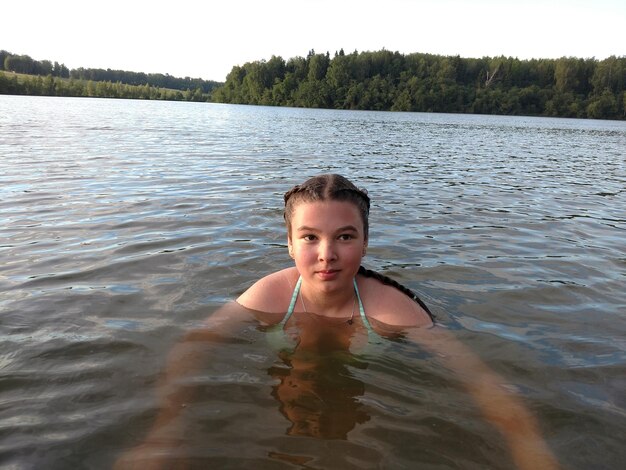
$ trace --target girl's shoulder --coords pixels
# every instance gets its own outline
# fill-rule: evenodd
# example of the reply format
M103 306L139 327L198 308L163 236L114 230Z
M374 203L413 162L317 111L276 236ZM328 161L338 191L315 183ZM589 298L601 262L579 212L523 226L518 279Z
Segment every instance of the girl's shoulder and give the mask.
M258 311L272 313L282 313L286 312L299 276L295 267L284 269L268 275L258 280L240 296L235 301L246 308Z
M433 323L429 315L420 305L407 295L395 287L385 284L381 281L375 278L359 275L357 278L357 283L367 317L388 326L401 328L412 327L432 326Z

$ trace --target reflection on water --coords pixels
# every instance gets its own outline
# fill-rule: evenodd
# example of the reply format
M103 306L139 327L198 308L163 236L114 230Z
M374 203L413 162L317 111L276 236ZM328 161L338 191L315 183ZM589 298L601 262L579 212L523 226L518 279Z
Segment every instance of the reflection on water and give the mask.
M274 387L272 394L280 404L280 412L292 423L286 434L294 436L307 436L325 439L346 439L349 432L358 424L368 421L369 417L359 399L364 393L365 387L363 382L353 377L345 362L348 356L339 357L335 354L317 355L314 359L311 354L304 354L281 352L280 357L282 364L271 367L267 372L280 382ZM366 363L351 362L350 367L367 367Z
M271 393L279 402L280 411L291 424L286 434L294 436L306 436L325 439L347 439L347 435L357 424L369 421L369 416L360 402L365 390L365 384L353 375L352 369L367 369L367 363L353 355L349 350L362 348L367 333L359 322L351 326L342 320L328 319L309 313L295 313L292 321L294 325L284 332L273 326L270 338L293 336L291 346L281 348L278 353L279 360L268 370L268 374L278 380Z
M0 404L0 463L13 468L108 468L119 454L142 440L155 415L154 389L168 352L181 336L262 275L289 265L281 208L281 194L293 184L322 171L343 172L369 191L373 199L367 267L381 270L420 293L441 320L515 388L538 417L545 437L566 468L617 469L625 457L620 438L624 429L626 264L625 171L626 125L622 122L487 116L359 112L109 100L0 96ZM211 392L191 406L192 427L179 456L198 466L280 468L289 464L320 468L510 468L505 446L474 410L452 378L414 350L391 342L359 355L314 358L272 350L257 330L216 357L197 382Z

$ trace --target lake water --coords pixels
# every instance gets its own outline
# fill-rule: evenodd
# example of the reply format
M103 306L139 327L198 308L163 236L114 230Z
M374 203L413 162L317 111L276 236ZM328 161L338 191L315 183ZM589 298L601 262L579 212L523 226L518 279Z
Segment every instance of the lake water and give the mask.
M169 351L182 336L262 275L290 265L282 218L282 194L296 183L321 172L340 172L368 190L373 201L367 267L382 271L418 292L440 320L514 388L537 418L546 441L566 469L615 469L623 465L626 423L626 123L538 118L313 110L169 102L0 96L0 465L4 468L109 468L120 454L141 442L157 413L155 387ZM268 346L263 332L251 325L202 370L199 395L185 418L186 438L177 451L177 461L198 468L512 468L505 441L483 419L452 374L409 344L389 341L368 352L325 363L320 386L325 418L344 427L341 432L296 435L276 391L277 375L289 365Z

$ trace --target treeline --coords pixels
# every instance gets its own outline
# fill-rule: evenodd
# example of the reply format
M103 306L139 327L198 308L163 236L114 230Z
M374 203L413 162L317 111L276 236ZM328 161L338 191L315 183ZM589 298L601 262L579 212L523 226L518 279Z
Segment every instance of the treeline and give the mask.
M387 50L346 54L341 50L331 58L329 53L320 54L310 51L307 57L296 57L288 60L275 56L267 61L261 60L233 67L224 85L213 92L212 101L230 103L363 110L377 110L551 116L612 119L626 119L626 57L611 57L604 60L571 58L522 60L504 57L474 59L417 53L405 55Z
M70 70L70 77L76 79L99 81L118 82L131 85L143 85L180 90L191 90L200 89L204 93L211 93L211 91L221 85L219 82L203 80L198 78L194 79L189 77L181 78L174 77L168 74L164 74L156 73L148 74L140 72L131 72L127 71L106 69L91 69L79 68Z
M161 88L149 85L130 85L118 82L68 79L48 75L44 77L37 75L28 75L12 73L0 72L0 94L46 96L85 97L112 98L188 101L206 102L210 100L210 94L204 92L199 87L194 90L188 89L184 91Z
M213 89L222 84L218 82L187 77L183 78L174 77L168 74L150 74L118 70L104 69L93 69L79 68L70 70L63 64L47 60L37 61L26 55L16 55L1 49L0 54L0 70L24 74L65 78L70 78L87 81L119 83L128 85L157 87L184 91L200 89L202 93L210 94Z
M0 70L12 71L17 73L46 76L51 75L57 77L69 78L70 74L70 70L66 66L55 61L54 63L49 60L44 60L40 61L34 60L28 55L19 55L13 54L4 50L0 50Z
M205 101L246 104L346 109L552 116L612 119L626 119L626 57L610 57L604 60L571 58L522 60L504 57L474 59L417 53L405 55L387 50L346 54L342 50L331 56L310 51L306 57L295 57L288 60L274 56L268 61L261 60L233 67L224 84L213 81L107 69L69 69L63 64L47 60L37 61L26 55L16 55L0 49L0 94L21 94Z

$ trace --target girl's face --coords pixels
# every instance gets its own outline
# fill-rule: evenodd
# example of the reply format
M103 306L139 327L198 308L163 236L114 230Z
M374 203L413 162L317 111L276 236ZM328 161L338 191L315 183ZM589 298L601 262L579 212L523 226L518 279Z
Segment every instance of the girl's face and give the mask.
M329 200L331 201L305 202L298 203L293 213L291 223L291 231L288 235L289 251L304 282L319 291L330 292L350 285L358 270L368 242L364 236L364 225L358 208L351 202Z

